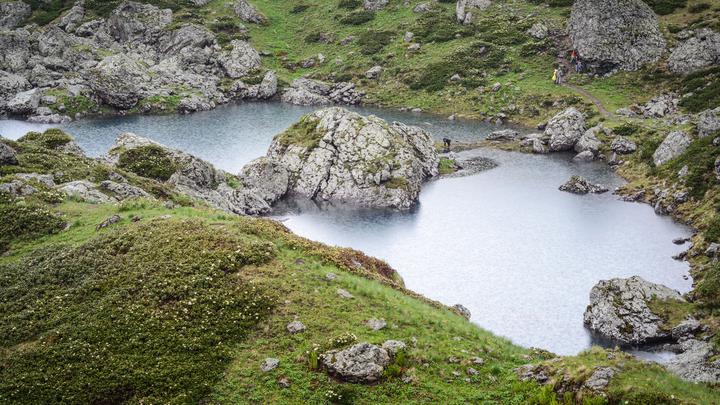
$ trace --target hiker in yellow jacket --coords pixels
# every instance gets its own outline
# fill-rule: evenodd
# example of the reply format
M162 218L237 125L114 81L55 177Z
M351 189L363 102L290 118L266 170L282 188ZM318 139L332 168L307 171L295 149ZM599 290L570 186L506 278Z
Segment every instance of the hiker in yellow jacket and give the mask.
M560 74L558 69L556 68L553 73L552 79L555 84L560 84Z

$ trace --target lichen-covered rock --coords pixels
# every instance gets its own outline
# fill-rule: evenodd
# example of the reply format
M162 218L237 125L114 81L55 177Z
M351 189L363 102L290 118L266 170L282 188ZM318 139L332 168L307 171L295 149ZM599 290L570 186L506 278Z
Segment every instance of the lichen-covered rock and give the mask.
M285 167L266 157L256 159L244 166L239 175L240 179L247 188L252 189L257 196L271 205L283 197L287 193L290 182L290 175Z
M666 366L668 370L682 378L690 381L714 384L720 383L720 360L716 358L717 353L711 343L694 339L689 339L679 342L682 352L670 360Z
M106 23L108 33L116 40L120 42L136 42L148 44L154 44L163 33L163 31L172 21L172 10L168 9L160 9L156 6L130 1L125 1L113 11Z
M710 29L702 28L692 33L675 48L673 50L668 61L668 65L671 71L680 74L689 74L720 63L720 34Z
M235 13L242 21L254 23L261 24L265 22L265 17L253 6L246 0L235 0L233 5L233 9Z
M531 36L536 39L543 39L547 37L549 33L549 31L548 27L544 24L540 22L536 22L529 30L528 28L527 34Z
M73 32L78 27L85 17L85 13L84 0L80 0L75 3L72 8L65 13L63 15L58 22L58 26L68 32Z
M424 130L399 123L389 123L374 116L365 117L341 108L327 108L305 116L288 130L274 139L266 157L274 164L284 168L289 175L287 194L300 198L324 202L347 203L370 207L407 209L415 205L423 181L438 174L439 159L435 150L432 138Z
M652 99L645 104L638 107L642 115L647 118L662 118L677 111L679 100L677 97L670 94L663 94Z
M452 307L456 310L465 318L469 320L471 317L471 313L469 309L464 306L460 304L457 304Z
M364 94L356 90L354 84L349 82L343 82L332 85L332 84L317 80L301 78L294 80L281 96L282 102L298 105L326 105L335 104L352 105L359 104Z
M125 183L117 183L113 181L108 180L100 183L100 188L116 196L117 199L122 200L134 198L149 198L152 196L144 190L138 187Z
M680 131L676 131L670 133L656 150L653 155L653 159L656 166L660 166L681 155L682 155L692 142L692 140L690 136L684 132Z
M385 8L389 2L389 0L364 0L363 4L363 8L366 10L373 11L377 11L381 10Z
M149 74L146 68L138 61L133 59L125 54L116 54L107 57L100 62L91 72L89 79L90 85L97 95L106 103L111 106L121 109L128 109L134 107L140 99L142 95L142 85L150 80Z
M599 130L597 126L586 131L580 138L577 142L574 147L575 152L580 153L586 152L590 152L593 157L598 154L601 146L602 146L602 142L597 138L596 134Z
M259 84L251 86L247 89L246 97L248 98L262 100L269 99L275 96L277 92L278 86L278 79L276 73L273 71L268 71L264 76L262 81Z
M62 192L67 195L91 203L104 203L115 202L117 200L101 192L95 184L85 180L80 180L62 184L58 186L58 191Z
M664 50L666 45L658 24L658 18L649 6L641 0L576 0L573 5L568 31L573 45L588 66L601 72L608 72L617 69L635 71L647 63L658 61Z
M590 302L584 314L584 322L589 329L607 339L623 344L634 345L658 342L669 338L672 325L666 327L664 319L651 311L647 303L654 299L665 301L669 300L685 301L678 292L667 287L649 282L636 276L626 279L618 278L599 282L590 292Z
M8 101L5 108L9 113L20 115L25 115L33 113L38 107L40 99L40 93L37 88L18 93Z
M550 151L567 151L572 150L577 142L584 134L586 130L585 118L583 114L573 107L571 107L553 117L547 124L545 131L545 136L549 138L549 147Z
M572 176L568 181L559 187L559 190L575 194L584 195L584 194L593 193L597 194L604 193L609 190L604 186L591 183L583 177L579 176Z
M487 9L491 4L491 0L458 0L456 4L456 17L458 22L464 24L470 24L472 21L473 11L483 11Z
M382 379L384 370L390 363L390 356L386 350L378 346L367 343L360 343L346 349L340 350L334 350L324 353L321 357L323 366L329 374L334 376L344 381L359 383L373 383Z
M0 3L0 30L8 30L13 29L21 25L32 13L31 7L23 1L9 1L7 2Z
M7 101L15 97L15 95L28 89L32 86L25 77L0 70L0 109L3 108Z
M0 141L0 166L6 165L17 165L18 163L16 151L8 145Z
M260 54L246 41L240 40L233 40L231 43L232 49L219 58L219 62L229 78L239 78L244 76L261 66Z
M720 107L709 110L704 111L698 114L696 124L699 137L703 138L714 134L720 130Z
M627 139L620 137L616 137L611 144L611 150L616 153L621 155L626 154L634 153L637 149L637 145L633 142Z
M495 131L488 135L486 139L490 141L513 141L518 139L519 135L518 131L510 129L503 130Z

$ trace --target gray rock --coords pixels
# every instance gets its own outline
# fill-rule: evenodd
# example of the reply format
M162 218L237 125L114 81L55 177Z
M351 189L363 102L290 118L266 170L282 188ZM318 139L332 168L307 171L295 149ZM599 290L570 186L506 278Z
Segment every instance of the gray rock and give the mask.
M17 165L18 163L16 151L8 145L0 141L0 166Z
M33 113L38 107L40 99L40 92L36 89L33 89L18 93L6 103L6 107L7 111L13 114L24 115Z
M150 76L145 66L138 61L133 59L125 54L117 54L106 57L97 66L90 71L89 84L96 94L108 105L121 109L129 109L135 106L142 96L142 85L150 81Z
M377 65L369 69L365 74L366 78L371 79L375 79L379 78L383 71L382 67Z
M716 178L716 179L720 180L720 157L719 155L715 162L714 166L715 166L714 170Z
M28 117L27 121L31 123L48 124L65 124L70 122L73 120L69 116L58 114L50 114L48 115L37 115Z
M704 253L707 257L709 257L713 258L718 256L720 252L720 245L719 243L715 243L713 242L707 247Z
M671 331L671 335L673 339L678 340L694 336L696 334L702 332L705 328L700 322L693 318L689 318L674 327Z
M518 131L510 129L503 130L495 131L488 135L486 139L490 141L513 141L518 139L519 135Z
M604 1L586 0L578 0L574 2L568 28L573 46L588 66L601 72L608 72L617 69L634 71L639 69L644 65L658 60L667 46L660 30L657 16L643 0L608 0Z
M433 3L431 2L424 2L419 4L413 8L413 12L421 14L424 13L431 11L433 8Z
M471 317L471 313L469 309L464 306L460 304L457 304L452 307L455 309L465 318L469 320Z
M262 372L269 372L275 369L279 366L280 360L275 358L266 358L263 362L260 367Z
M152 5L129 1L125 1L113 11L106 23L108 33L116 40L123 43L128 42L132 42L150 44L156 43L159 37L164 33L164 29L172 22L172 11L169 9L160 9Z
M405 33L403 38L404 42L412 42L412 41L414 38L414 33L409 31Z
M591 183L584 178L580 176L572 176L567 182L559 187L559 190L576 194L584 195L590 193L604 193L608 191L606 187L599 185Z
M456 18L459 23L464 24L468 24L472 23L473 18L473 11L483 11L487 9L491 4L490 0L458 0L456 4Z
M366 326L375 331L378 331L386 327L387 323L384 319L378 319L372 318L374 319L370 319L365 322Z
M31 85L25 77L0 70L0 107L4 105L9 100L15 97L15 95L31 88Z
M712 135L718 131L720 131L720 107L711 110L707 110L702 112L698 114L696 124L699 137L702 138Z
M653 159L656 166L660 166L681 155L682 155L692 142L692 140L688 134L680 131L676 131L669 134L653 154Z
M390 0L364 0L363 5L363 6L365 10L374 11L378 11L384 9L387 5L389 1Z
M393 340L387 340L382 344L382 348L387 351L390 357L395 357L398 352L405 350L407 346L403 341Z
M587 150L582 152L581 152L576 155L573 157L573 161L578 162L592 162L595 158L595 156L592 151Z
M144 190L126 183L117 183L113 181L108 180L100 183L100 188L115 195L118 200L124 200L134 198L151 198L151 195Z
M685 40L681 41L677 47L673 49L668 61L668 66L671 71L680 74L689 74L720 63L720 34L710 29L705 28L699 29L688 36Z
M251 23L262 24L266 22L266 20L264 16L258 12L256 8L250 4L247 0L235 0L233 5L233 9L235 13L242 21Z
M661 285L652 283L636 276L628 279L615 279L599 282L592 290L590 294L590 303L584 314L584 322L589 329L603 337L622 344L635 345L657 342L670 338L670 334L666 329L662 318L651 311L647 304L651 299L685 301L677 291Z
M543 142L539 139L533 139L532 142L532 152L536 154L544 154L548 152L547 148Z
M621 155L633 153L637 150L637 145L631 141L621 137L616 137L611 144L611 149L616 153Z
M62 192L67 195L90 203L108 203L118 201L101 192L95 184L85 180L80 180L62 184L58 186L58 191Z
M35 173L19 173L17 174L13 174L13 177L17 178L24 181L33 181L42 185L49 188L52 188L56 186L53 175L47 175Z
M118 215L116 214L106 219L96 226L96 231L98 231L102 229L107 228L114 224L118 223L123 219Z
M241 40L233 40L231 43L232 49L224 54L219 58L219 62L228 77L236 79L247 75L247 74L260 67L261 63L260 55L248 42Z
M30 6L22 1L10 1L6 2L0 3L0 30L10 30L19 26L31 15L32 11Z
M278 86L278 79L276 73L273 71L268 71L264 76L262 82L259 84L248 87L247 97L254 99L262 100L269 99L275 96L277 92Z
M28 196L33 194L38 191L36 188L31 186L20 180L13 180L9 182L0 183L0 193L5 193L15 198Z
M63 15L58 22L58 26L68 32L73 32L80 24L84 18L85 14L84 1L82 0L76 2L73 7L64 14Z
M716 384L720 381L720 360L710 361L716 354L711 343L706 342L693 339L689 339L684 341L680 342L682 352L673 358L667 363L666 368L671 372L686 380Z
M367 343L360 343L343 350L333 350L323 354L321 357L323 366L329 374L334 376L344 381L359 383L373 383L382 379L384 370L390 363L390 357L387 351L380 347Z
M664 94L650 100L645 105L638 107L642 111L642 115L647 118L661 118L673 113L677 112L679 100L677 97L669 94Z
M242 168L239 178L247 189L252 189L255 194L271 205L278 201L287 194L290 182L290 175L285 167L266 157L262 157L252 161Z
M587 389L596 393L605 393L613 377L616 375L617 371L615 368L607 367L598 367L594 369L592 374L587 378L583 384L583 387Z
M574 147L575 152L579 153L586 152L590 152L594 156L598 154L600 149L603 143L597 138L596 134L600 129L597 127L593 127L585 132L578 140Z
M194 112L203 111L207 111L211 110L215 107L215 103L209 100L203 95L193 95L184 98L178 103L177 111L181 114L189 114Z
M337 293L341 298L348 299L353 299L354 297L353 295L346 290L342 289L337 289Z
M328 105L332 103L328 96L331 90L330 85L324 82L310 79L301 78L293 81L288 89L281 95L281 100L286 103L298 105Z
M365 117L341 108L329 108L304 116L300 123L274 138L267 155L274 165L283 167L289 175L287 194L302 199L308 199L320 202L345 203L369 207L408 209L416 203L423 181L437 175L439 159L431 136L422 129L398 123L390 124L374 116ZM303 136L308 139L295 143L291 142L298 126L302 126Z
M544 134L550 139L549 144L550 151L565 151L572 150L577 142L585 134L585 119L582 113L573 107L562 112L553 117L547 124Z
M286 329L289 333L294 334L300 333L305 331L307 329L305 325L302 322L298 321L294 321L286 325Z
M527 34L531 36L536 39L544 39L548 36L549 32L549 31L546 25L541 22L536 22L529 30L528 28Z

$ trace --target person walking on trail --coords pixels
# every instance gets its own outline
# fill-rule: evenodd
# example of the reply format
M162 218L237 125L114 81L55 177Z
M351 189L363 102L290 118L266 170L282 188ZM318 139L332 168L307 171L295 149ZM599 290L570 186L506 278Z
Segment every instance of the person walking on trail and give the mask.
M583 64L578 58L575 68L577 74L582 72Z
M571 54L571 63L577 63L578 61L577 53L576 50L573 50Z
M559 69L555 68L553 74L552 79L555 84L560 84L560 74Z

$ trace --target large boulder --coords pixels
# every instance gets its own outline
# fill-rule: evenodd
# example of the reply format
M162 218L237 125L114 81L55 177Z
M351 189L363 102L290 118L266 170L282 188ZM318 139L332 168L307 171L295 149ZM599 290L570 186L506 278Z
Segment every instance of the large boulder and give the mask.
M40 93L38 89L31 89L17 94L7 102L6 108L9 113L20 115L25 115L33 113L38 107L40 99Z
M0 3L0 30L8 30L13 29L21 25L32 13L31 7L23 1L10 1L6 2Z
M574 147L575 152L579 153L588 152L592 153L593 156L597 155L603 143L598 139L596 134L600 131L600 127L593 127L586 131L580 138L577 142Z
M491 4L491 0L458 0L456 4L456 15L457 21L463 24L470 24L472 21L473 11L482 11L488 8Z
M220 64L229 78L239 78L245 76L252 71L260 67L261 63L260 56L256 50L247 42L242 40L233 40L231 43L232 48L229 52L225 52L219 59Z
M82 22L85 16L85 12L84 1L80 0L75 3L73 7L69 10L61 17L57 23L58 26L68 32L73 32Z
M601 72L608 72L617 69L635 71L647 63L658 61L664 50L666 45L658 24L658 18L649 6L641 0L576 0L573 6L568 28L573 46L587 65Z
M572 176L568 181L559 187L559 190L562 191L568 192L573 194L584 195L589 193L598 194L604 193L608 191L608 189L602 185L594 184L590 182L586 179L580 176Z
M187 153L164 146L146 138L130 133L123 133L117 139L113 147L103 159L110 164L123 165L123 154L138 148L144 148L143 152L153 148L153 153L148 155L147 159L152 163L158 160L158 149L162 151L162 156L171 162L173 171L165 181L168 185L173 186L176 191L189 197L203 201L214 208L242 215L255 215L267 213L270 207L267 203L245 187L233 187L229 179L230 175L222 170L218 170L208 162Z
M720 63L720 34L710 29L704 28L691 33L687 33L686 37L672 52L668 61L668 65L671 71L680 74L689 74Z
M422 129L398 123L389 123L375 116L365 117L341 108L327 108L305 116L285 132L275 137L267 155L273 166L262 169L273 173L281 166L288 174L287 194L300 198L323 202L349 203L369 207L401 209L408 209L416 203L423 181L437 175L439 159L431 136Z
M614 279L601 281L592 288L590 295L590 303L585 311L584 318L585 325L592 331L604 338L621 344L636 345L659 342L671 338L670 332L673 325L665 325L665 320L650 309L649 304L650 300L673 301L685 302L678 292L667 287L649 282L637 276L626 279Z
M18 163L17 156L15 150L6 144L0 141L0 166L7 165L17 165Z
M354 105L360 103L364 94L357 91L354 84L350 82L342 82L334 84L312 79L301 78L295 80L291 83L290 87L285 90L281 97L282 102L298 105L328 105L333 104Z
M89 78L90 86L101 99L108 105L121 109L129 109L136 105L142 95L142 87L150 81L150 76L146 68L139 62L124 54L117 54L106 57L96 67L89 72Z
M671 359L666 366L668 370L682 378L690 381L704 383L716 384L720 383L720 359L715 358L717 353L711 343L694 339L688 339L680 342L681 353Z
M692 142L692 138L684 132L680 131L676 131L670 133L656 150L653 155L653 159L656 166L660 166L681 155L682 155Z
M10 31L6 31L0 30L0 69L10 72L16 73L20 73L26 70L33 51L32 34L27 30L23 28Z
M712 135L718 131L720 131L720 107L714 109L701 112L697 117L697 123L696 121L698 135L702 138Z
M637 145L633 142L627 139L620 137L616 137L613 141L611 145L611 150L616 153L622 155L627 154L631 154L637 150Z
M120 42L135 42L149 44L154 44L163 33L163 31L172 21L172 10L168 9L160 9L156 6L130 1L125 1L113 11L106 24L107 30L114 39Z
M373 383L378 381L383 378L384 369L390 364L391 359L389 353L384 349L375 345L367 343L360 343L343 350L333 350L325 353L321 356L322 364L328 373L344 381L359 383Z
M586 129L585 118L583 114L573 107L571 107L553 117L548 123L545 129L545 136L549 138L549 145L550 151L567 151L572 150L580 139L584 134Z
M71 197L79 199L86 202L99 204L102 203L116 202L117 200L100 191L95 184L86 180L79 180L59 185L57 190Z
M385 8L389 2L389 0L364 0L363 4L363 8L366 10L373 11L377 11L381 10Z

